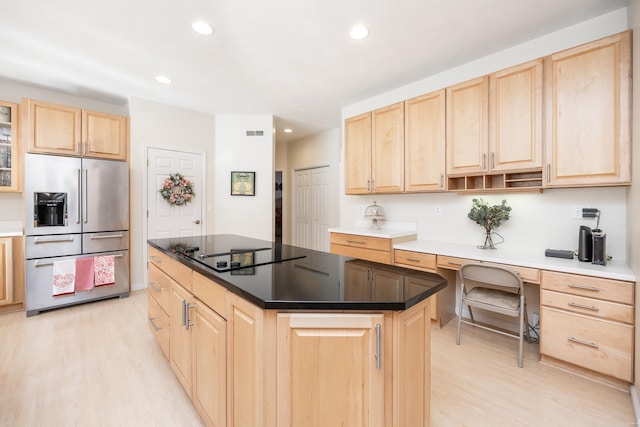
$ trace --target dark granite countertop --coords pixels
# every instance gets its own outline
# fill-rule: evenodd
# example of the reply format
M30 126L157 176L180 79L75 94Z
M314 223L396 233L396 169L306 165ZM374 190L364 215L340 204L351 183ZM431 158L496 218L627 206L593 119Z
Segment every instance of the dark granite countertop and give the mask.
M303 248L233 235L208 235L192 237L156 239L148 240L149 244L174 259L222 285L232 292L265 309L357 310L405 310L445 288L447 280L436 274L371 262ZM216 271L216 262L226 257L230 262L237 259L247 253L254 262L262 265L237 268L230 271ZM221 257L199 258L198 254L224 253L229 248L233 249Z

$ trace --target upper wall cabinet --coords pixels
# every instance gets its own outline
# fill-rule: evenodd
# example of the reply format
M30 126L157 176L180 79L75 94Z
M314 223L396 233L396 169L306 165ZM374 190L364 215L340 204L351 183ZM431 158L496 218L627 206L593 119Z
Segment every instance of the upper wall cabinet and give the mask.
M27 130L28 152L91 157L118 160L127 160L128 121L126 117L101 113L28 99L24 99L22 104L27 113Z
M405 172L405 192L436 192L445 190L445 158L446 150L445 139L446 91L442 90L411 99L405 102L405 158L404 162Z
M451 87L446 88L447 118L446 134L447 148L447 174L458 174L483 172L487 170L488 134L488 94L489 80L486 75Z
M350 118L345 120L345 194L392 193L402 192L404 186L404 103L399 103Z
M18 152L19 142L18 132L19 128L17 123L19 117L17 104L0 101L0 192L16 192L20 191L19 178L19 168L21 164L21 157Z
M630 107L631 73L630 32L625 32L551 55L545 60L546 76L546 146L547 178L546 187L576 186L620 185L630 183Z
M539 59L491 74L489 80L489 155L488 166L490 171L510 171L542 168L543 108L543 59Z

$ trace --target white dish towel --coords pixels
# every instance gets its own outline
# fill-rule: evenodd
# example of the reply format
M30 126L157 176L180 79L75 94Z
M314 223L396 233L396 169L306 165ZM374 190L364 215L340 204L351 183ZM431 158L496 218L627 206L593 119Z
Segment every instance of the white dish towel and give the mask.
M53 284L52 295L74 294L75 290L75 259L70 260L53 261Z

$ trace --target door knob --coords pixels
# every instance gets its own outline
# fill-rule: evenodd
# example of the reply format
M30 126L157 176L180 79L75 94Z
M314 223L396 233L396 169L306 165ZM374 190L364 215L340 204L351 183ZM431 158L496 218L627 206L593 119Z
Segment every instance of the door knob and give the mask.
M195 220L194 223L196 224L200 224L201 221L198 219L199 220Z

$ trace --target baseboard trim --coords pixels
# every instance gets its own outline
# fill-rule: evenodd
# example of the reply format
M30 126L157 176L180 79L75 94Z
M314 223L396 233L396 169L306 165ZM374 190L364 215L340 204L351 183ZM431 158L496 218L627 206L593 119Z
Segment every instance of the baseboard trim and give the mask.
M638 394L636 388L634 384L630 384L630 393L636 421L635 425L640 427L640 403L638 398Z

